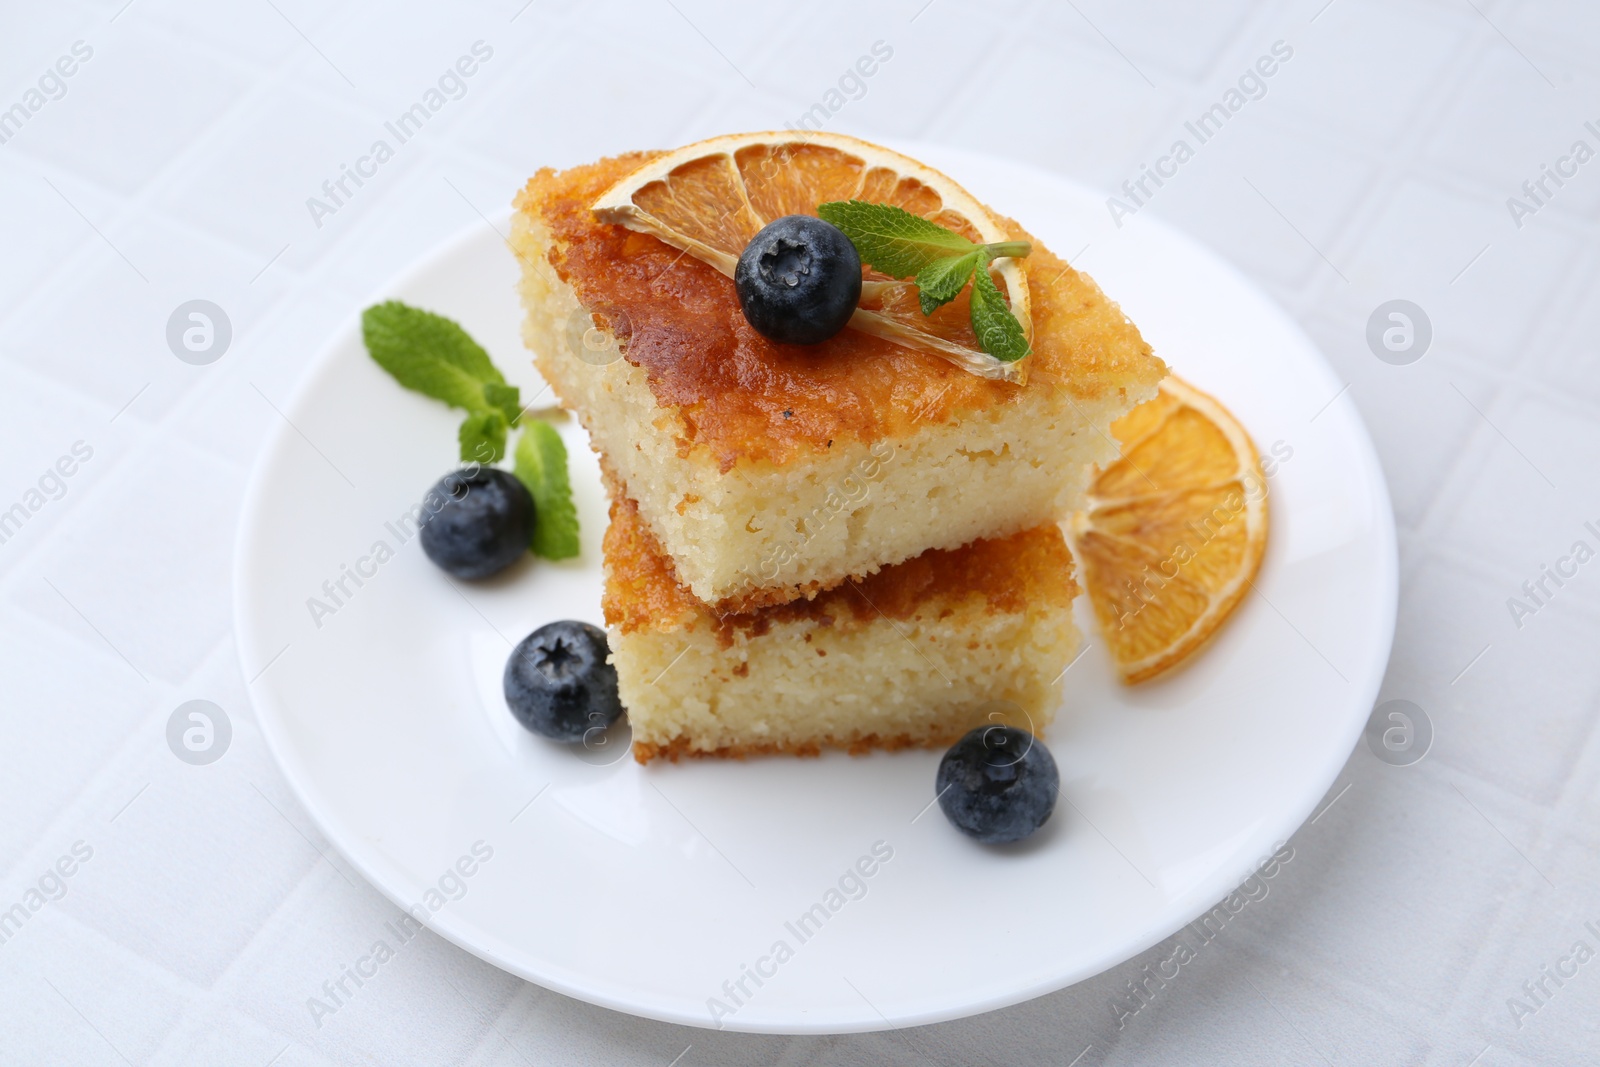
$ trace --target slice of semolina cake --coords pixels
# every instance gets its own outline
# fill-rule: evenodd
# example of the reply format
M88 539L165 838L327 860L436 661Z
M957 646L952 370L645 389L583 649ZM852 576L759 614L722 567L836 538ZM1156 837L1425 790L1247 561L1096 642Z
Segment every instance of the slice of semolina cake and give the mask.
M732 279L651 235L599 222L590 207L613 183L660 153L623 156L561 172L540 170L517 197L511 242L523 268L524 337L544 378L582 422L694 598L736 612L810 596L934 549L953 549L979 538L1000 538L1063 520L1078 505L1092 465L1114 460L1118 449L1106 429L1115 418L1154 395L1166 369L1118 307L1093 282L1034 241L1032 254L1019 261L1029 280L1033 347L1025 385L982 378L930 353L851 328L813 347L778 344L755 332L742 313ZM1005 223L1014 238L1031 239L1015 223Z
M741 757L762 753L817 754L824 747L867 749L950 745L975 726L1002 721L1038 733L1051 721L1060 693L1059 679L1081 640L1072 618L1073 564L1058 526L1049 525L951 550L934 550L807 599L736 614L717 614L682 585L634 503L612 487L611 521L604 540L605 588L603 603L611 654L633 733L633 751L637 761L685 756Z

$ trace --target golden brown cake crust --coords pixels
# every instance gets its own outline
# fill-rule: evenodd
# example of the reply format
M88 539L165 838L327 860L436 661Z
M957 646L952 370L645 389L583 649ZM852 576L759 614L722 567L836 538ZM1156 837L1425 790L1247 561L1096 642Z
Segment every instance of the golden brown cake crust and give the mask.
M1064 389L1077 400L1154 387L1166 371L1135 328L1091 279L1068 266L1035 241L1033 253L1024 261L1033 301L1034 348L1029 384L1021 386L980 378L934 355L848 328L817 347L776 344L756 333L742 315L732 279L653 237L596 221L588 206L615 181L660 153L633 153L562 171L540 170L517 197L516 207L542 221L551 234L550 264L587 307L624 340L626 359L646 370L657 404L676 410L682 424L681 452L705 446L725 472L741 460L780 463L829 448L834 440L874 441L908 434L919 420L943 421L1016 400L1021 389ZM1019 225L1006 221L1013 238L1032 239Z
M741 759L772 755L786 755L800 757L820 757L823 748L842 749L857 757L873 751L897 751L909 748L936 748L947 747L959 740L960 734L915 736L904 734L887 738L874 734L849 741L827 738L804 744L783 744L757 743L723 746L712 750L696 749L688 738L679 737L665 744L635 741L632 746L632 752L637 762L643 764L655 759L664 759L676 763L682 758L705 759Z
M984 598L988 612L1020 613L1030 606L1068 606L1079 590L1072 576L1074 564L1060 529L1054 526L1032 529L1001 539L980 539L954 550L934 550L809 598L738 613L716 613L678 583L673 565L639 515L636 504L620 492L614 480L608 479L612 502L603 547L606 569L602 606L606 623L626 633L646 629L672 630L709 624L728 643L736 631L758 636L779 623L808 619L822 626L862 624L881 617L903 621L931 603L956 603L971 597Z

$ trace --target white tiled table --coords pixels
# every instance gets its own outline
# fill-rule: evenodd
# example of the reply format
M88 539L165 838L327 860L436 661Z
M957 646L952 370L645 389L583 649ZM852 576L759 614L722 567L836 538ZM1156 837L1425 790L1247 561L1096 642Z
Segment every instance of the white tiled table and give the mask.
M1520 1021L1506 1005L1600 921L1600 562L1587 565L1519 628L1505 602L1600 520L1600 161L1589 163L1519 230L1504 201L1600 121L1600 11L1579 0L1386 0L1053 2L758 5L487 0L411 7L301 0L62 0L9 7L0 41L0 109L12 106L79 40L94 53L0 150L0 511L12 506L78 441L93 453L0 549L0 908L7 908L77 843L93 853L0 949L0 1064L880 1063L1561 1065L1600 1062L1600 962L1589 963ZM393 909L328 850L277 774L253 722L230 631L229 563L247 466L309 357L395 271L507 199L534 167L797 120L877 40L894 55L829 125L868 136L939 141L1011 156L1111 189L1152 160L1278 39L1295 55L1148 206L1228 254L1298 317L1329 355L1378 441L1401 529L1402 606L1385 694L1422 705L1437 731L1426 760L1393 768L1359 746L1270 891L1119 1031L1110 1004L1167 945L1076 987L1000 1013L917 1030L836 1038L755 1038L652 1024L525 985L424 932L348 1007L314 1027L304 1002ZM495 51L451 103L319 229L304 203L478 39ZM162 733L174 707L195 697L227 708L236 732L226 758L203 771L174 760ZM1409 367L1380 363L1363 340L1370 311L1395 296L1422 304L1436 328L1432 351ZM163 336L173 308L200 296L222 305L235 331L225 358L202 368L175 360Z

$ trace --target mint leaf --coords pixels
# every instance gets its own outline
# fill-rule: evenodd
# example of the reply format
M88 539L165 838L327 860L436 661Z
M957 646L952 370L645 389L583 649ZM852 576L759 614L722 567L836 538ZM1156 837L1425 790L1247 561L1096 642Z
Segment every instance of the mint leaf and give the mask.
M896 206L852 200L823 203L817 207L819 217L840 229L854 244L862 261L874 269L895 278L911 278L939 260L969 254L980 247L961 235Z
M1002 362L1013 362L1030 354L1031 350L1020 323L1013 314L1005 298L998 289L984 264L975 271L973 278L973 291L971 301L971 323L980 345L984 351Z
M519 388L507 383L484 349L455 321L395 300L368 307L362 314L363 339L371 357L403 386L468 412L458 431L460 461L487 467L505 458L509 430L523 422ZM546 559L571 558L579 553L577 515L571 496L565 448L557 432L545 422L530 420L516 445L515 473L533 496L537 518L530 548Z
M519 387L491 381L485 381L482 387L485 402L492 408L502 412L509 426L516 426L520 420L521 410Z
M975 269L988 263L988 255L983 248L975 248L972 252L951 258L935 261L918 272L915 277L922 312L925 316L955 298L971 278Z
M898 279L915 278L922 313L926 316L956 297L971 278L974 288L971 303L971 322L982 351L1003 362L1013 362L1031 353L1024 330L986 270L993 259L1026 257L1032 250L1028 241L1003 241L979 245L955 232L896 206L852 200L821 203L817 209L819 217L840 229L854 245L864 265Z
M454 321L395 300L368 307L362 314L363 337L370 356L403 386L475 414L503 406L486 398L485 384L505 386L504 378L494 366L487 353Z
M538 419L528 419L516 447L514 473L528 489L535 502L536 521L530 547L536 556L552 560L572 558L579 554L579 524L570 489L566 449L557 431L548 423Z
M508 424L503 414L498 409L469 415L460 426L458 433L461 461L487 466L497 462L505 456Z

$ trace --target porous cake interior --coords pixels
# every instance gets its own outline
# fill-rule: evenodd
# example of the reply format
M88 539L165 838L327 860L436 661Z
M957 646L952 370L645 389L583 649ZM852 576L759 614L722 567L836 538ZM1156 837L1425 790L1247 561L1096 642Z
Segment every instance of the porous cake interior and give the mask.
M936 550L810 599L739 614L718 615L677 582L672 567L630 500L614 494L611 523L605 538L605 614L623 702L629 711L635 755L640 762L663 756L742 756L763 753L816 754L823 747L865 749L948 745L975 726L1002 720L1038 732L1052 719L1060 693L1059 678L1080 644L1070 607L1077 590L1063 536L1053 525L948 551Z

